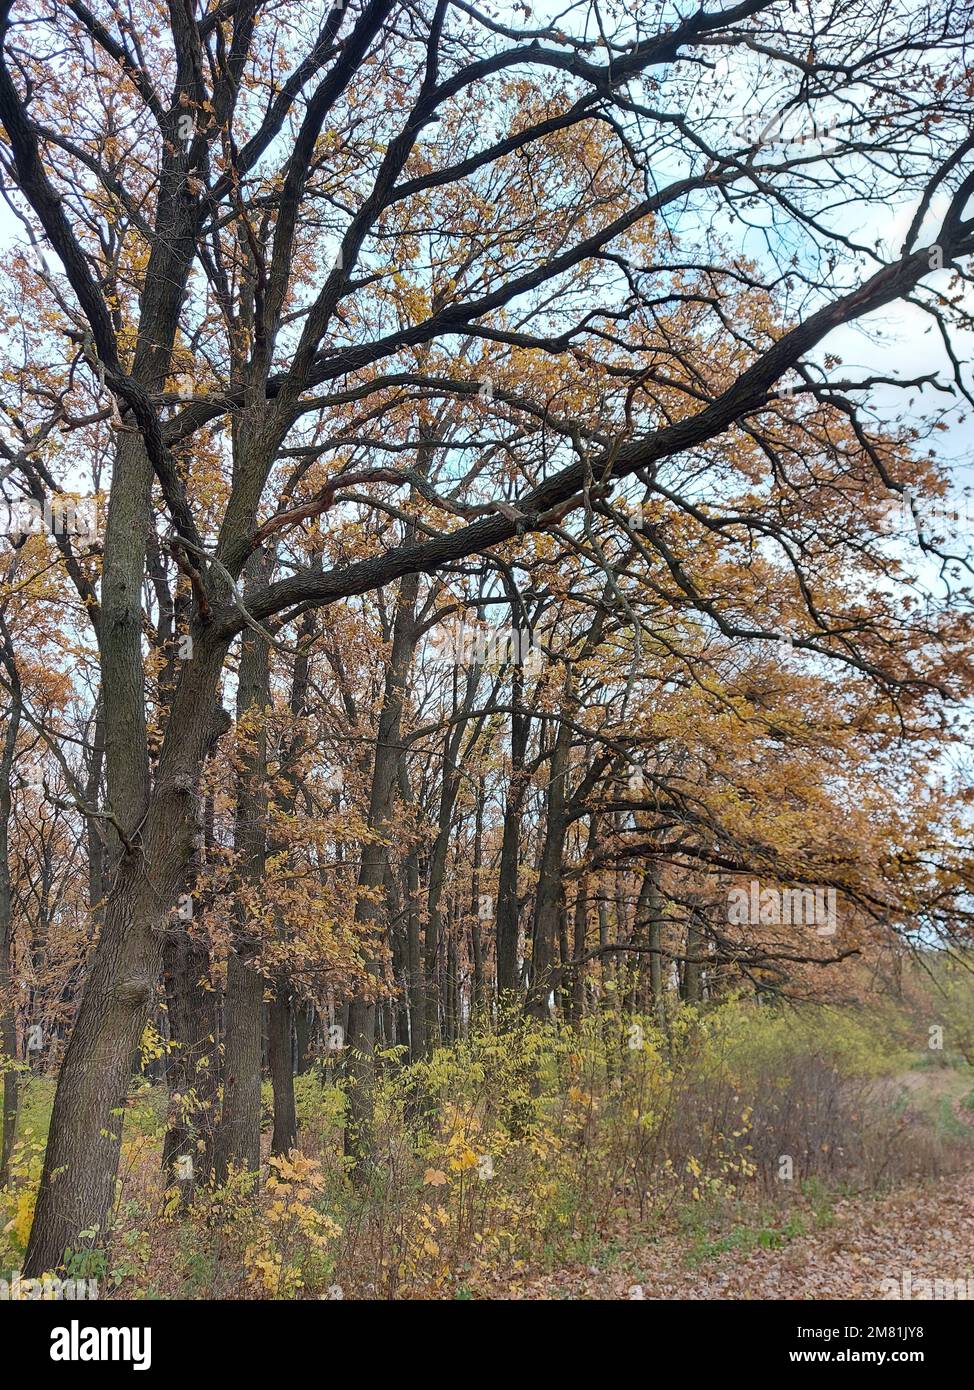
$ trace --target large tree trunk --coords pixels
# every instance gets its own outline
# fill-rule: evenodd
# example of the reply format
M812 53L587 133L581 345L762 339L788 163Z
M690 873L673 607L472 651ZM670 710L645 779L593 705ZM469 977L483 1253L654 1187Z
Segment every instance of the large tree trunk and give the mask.
M208 943L176 917L168 931L163 958L163 976L167 997L170 1040L174 1045L167 1060L167 1079L170 1095L170 1123L164 1140L163 1165L169 1182L179 1181L184 1198L188 1202L196 1185L207 1181L212 1167L219 1079L218 1025L215 990L209 988L210 960ZM189 1173L176 1160L189 1157L193 1167Z
M129 796L123 796L121 822L128 842L118 862L105 911L105 918L60 1074L32 1231L24 1266L26 1277L37 1277L60 1266L66 1246L77 1247L79 1231L95 1228L101 1240L112 1204L122 1121L116 1112L127 1091L133 1055L140 1043L158 978L168 916L192 859L201 818L198 797L199 773L213 734L214 696L226 649L223 643L205 640L199 633L194 660L185 664L160 757L156 785L146 810L133 817ZM112 705L106 694L106 741L112 726ZM139 658L139 689L144 688Z
M159 945L165 926L165 913L129 859L118 875L108 904L105 925L60 1074L34 1222L25 1267L30 1278L60 1267L67 1245L75 1246L80 1230L96 1229L95 1244L103 1237L114 1190L125 1100L131 1074L132 1058L140 1044L159 967Z
M24 1269L29 1278L60 1266L66 1246L76 1246L81 1229L105 1230L113 1194L121 1128L115 1109L127 1090L132 1055L139 1044L158 978L166 921L193 853L199 775L211 731L211 713L227 643L200 626L194 633L195 659L183 663L160 757L154 790L150 786L143 651L142 590L151 517L153 470L141 432L119 432L108 508L97 632L102 677L107 801L113 815L112 878L103 925L58 1082L44 1166ZM198 209L186 193L187 152L176 143L175 115L161 164L153 244L146 271L131 375L143 390L153 393L165 385L190 266L194 258ZM50 217L54 193L46 184L36 148L19 112L17 161L26 193ZM203 99L205 92L198 77L181 71L179 81L189 97Z

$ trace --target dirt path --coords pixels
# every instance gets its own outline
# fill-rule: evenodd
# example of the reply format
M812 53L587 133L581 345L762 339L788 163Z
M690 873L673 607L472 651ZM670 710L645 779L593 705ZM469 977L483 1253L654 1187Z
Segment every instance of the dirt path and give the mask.
M731 1249L707 1256L706 1263L688 1268L686 1241L673 1236L632 1251L612 1254L601 1267L568 1267L508 1289L505 1296L528 1300L711 1299L792 1300L974 1297L974 1171L924 1185L905 1187L879 1198L857 1198L837 1202L829 1226L795 1237L779 1248ZM921 1281L931 1280L929 1291Z
M769 1300L927 1298L974 1298L974 1168L948 1177L904 1186L882 1196L842 1199L833 1206L828 1224L793 1237L774 1249L751 1243L749 1248L727 1248L717 1232L712 1246L694 1260L686 1237L671 1235L631 1250L609 1248L599 1267L567 1267L509 1291L509 1296L525 1299L729 1299ZM934 1100L948 1088L936 1082L923 1087ZM971 1114L952 1105L957 1119L970 1122Z

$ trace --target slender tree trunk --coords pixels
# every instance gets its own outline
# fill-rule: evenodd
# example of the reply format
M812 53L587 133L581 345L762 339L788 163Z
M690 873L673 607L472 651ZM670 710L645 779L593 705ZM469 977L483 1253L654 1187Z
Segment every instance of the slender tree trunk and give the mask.
M2 1137L0 1141L0 1188L8 1182L10 1161L16 1130L19 1099L18 1077L15 1068L17 1057L17 1034L12 972L13 954L13 928L12 891L9 861L9 829L12 810L11 782L21 715L21 692L12 653L4 630L4 655L12 692L0 760L0 1059L4 1059L3 1088Z
M454 825L454 815L460 784L459 762L467 715L473 706L479 682L479 670L475 667L468 672L462 701L457 700L457 688L454 684L454 716L458 716L444 734L442 774L437 821L437 832L430 857L425 946L425 963L427 998L426 1023L427 1052L431 1053L440 1036L440 1018L447 1025L447 1009L439 1006L446 1001L444 978L448 972L447 953L449 946L441 903L446 882L449 851Z
M648 997L641 997L640 1008L650 1012L658 1026L665 1027L666 1013L663 980L663 962L661 953L663 918L663 897L660 887L660 869L658 863L652 861L647 868L644 882L649 884L646 906L648 916L645 937L649 950L648 963L643 965L641 975L645 986L648 981Z
M471 955L473 970L473 991L471 1005L471 1022L478 1021L485 1010L486 1000L481 922L483 835L484 779L482 775L478 780L476 798L475 824L471 881Z
M589 907L589 891L588 874L579 877L574 908L573 956L576 961L581 959L586 950ZM585 966L576 964L572 969L570 982L571 1020L575 1026L580 1025L584 1016L585 1006Z
M392 646L377 734L369 807L369 829L375 836L363 846L355 914L366 948L368 972L377 985L383 971L378 946L381 906L379 895L385 881L387 862L386 838L391 826L398 775L403 710L406 685L418 638L415 615L419 575L409 575L401 581L393 625ZM376 1006L373 987L359 992L349 1004L345 1074L348 1081L348 1105L345 1138L345 1151L353 1160L353 1178L363 1179L374 1151L372 1124Z
M294 1034L295 1008L294 994L288 981L285 967L278 974L268 1012L268 1062L273 1092L274 1125L272 1139L272 1153L279 1156L297 1147L297 1126L292 1039ZM299 721L305 712L310 679L310 658L307 650L314 628L314 614L310 611L305 614L299 629L300 654L295 659L288 709L293 721ZM284 800L284 810L292 815L296 807L300 785L297 761L304 742L301 727L296 722L287 752L282 754L282 769L289 791ZM282 941L287 939L287 923L278 917L277 932Z
M567 782L572 731L566 722L560 720L549 764L549 778L546 806L545 832L538 878L533 938L531 981L526 1010L538 1018L548 1018L549 996L555 971L555 944L560 934L560 921L563 910L563 861L568 809Z
M414 849L410 854L407 867L408 906L407 911L409 992L410 1036L410 1061L415 1062L421 1060L426 1054L426 991L420 915L420 902L421 884L417 853Z
M499 870L496 915L496 969L498 1002L514 998L518 989L517 947L519 926L518 871L520 862L523 807L528 785L525 762L530 726L530 715L523 710L523 671L516 665L512 673L511 772L506 799Z
M456 1042L458 1035L458 1022L457 997L458 965L455 922L451 911L447 934L447 947L445 964L444 991L444 1016L447 1043L451 1045Z
M598 914L601 970L602 992L602 1002L605 1006L610 1000L610 991L607 987L614 981L614 964L611 954L605 950L610 941L609 915L608 906L605 896L604 877L600 876L599 885Z
M701 958L703 954L704 944L703 934L695 923L691 922L687 928L686 934L685 957L681 991L684 1002L691 1004L700 1004L703 998L703 970Z
M445 963L446 932L441 909L441 901L446 878L447 863L456 793L456 784L452 755L455 744L456 727L445 731L443 743L443 762L436 836L431 853L427 901L425 948L425 963L427 998L426 1020L427 1048L431 1052L440 1039L440 1019L446 1027L445 1013L441 1008L443 993L441 980Z
M231 1167L257 1172L260 1165L260 1124L262 1056L262 1019L265 978L254 966L261 945L248 934L246 898L247 890L260 891L266 860L267 834L267 744L264 712L269 705L269 646L265 639L249 631L243 637L238 677L237 720L247 726L252 743L243 756L238 776L234 844L237 866L236 934L227 969L223 1102L216 1148L216 1176L223 1183ZM266 557L255 555L249 569L256 583L267 571Z
M409 1001L408 927L406 906L401 897L399 882L393 872L387 858L385 883L391 921L393 925L390 933L392 953L391 995L389 1003L389 1033L391 1045L407 1048L404 1055L408 1057L409 1037Z
M271 1149L274 1155L285 1155L297 1146L297 1124L295 1097L293 1081L292 1044L293 1016L290 988L280 979L276 985L274 995L268 1009L269 1066L273 1088L274 1123Z

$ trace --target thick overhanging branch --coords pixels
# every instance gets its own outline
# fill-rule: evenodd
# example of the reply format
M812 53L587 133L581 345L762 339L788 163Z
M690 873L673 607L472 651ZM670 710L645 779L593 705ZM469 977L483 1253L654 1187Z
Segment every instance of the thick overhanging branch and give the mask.
M835 328L881 308L908 293L933 267L928 249L918 250L879 271L858 288L821 307L772 346L708 407L684 420L608 452L592 463L582 460L569 465L516 501L519 519L500 514L469 525L435 540L401 546L374 558L323 572L305 571L271 585L253 597L248 611L259 622L290 608L295 616L307 606L321 606L386 585L412 572L431 572L443 565L490 549L528 531L543 531L556 512L591 485L605 490L640 470L652 471L660 461L704 444L765 406L774 383ZM965 182L944 221L937 243L946 261L966 256L974 250L972 223L961 221L958 212L970 194L974 173ZM222 635L231 637L243 626L239 613L225 609L215 617Z

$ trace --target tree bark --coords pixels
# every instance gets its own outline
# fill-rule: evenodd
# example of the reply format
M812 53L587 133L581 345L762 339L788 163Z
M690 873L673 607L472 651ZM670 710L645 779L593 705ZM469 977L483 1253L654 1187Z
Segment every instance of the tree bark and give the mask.
M273 1090L273 1130L271 1150L274 1155L286 1154L297 1147L297 1125L295 1095L293 1081L292 1044L293 1016L291 993L286 983L278 979L268 1011L268 1043L269 1065Z
M163 976L167 997L170 1040L173 1046L167 1060L167 1079L170 1095L171 1120L163 1145L163 1166L169 1182L178 1181L185 1201L190 1200L196 1185L206 1182L211 1172L217 1112L219 1079L217 996L210 984L210 956L208 943L176 918L167 934L163 957ZM187 1156L192 1159L192 1175L184 1177L176 1160Z
M216 1145L215 1173L218 1183L226 1182L231 1169L257 1173L260 1166L261 1064L262 1058L262 1008L265 982L263 976L249 966L237 951L233 951L228 959L223 1067L223 1103Z
M139 1046L158 978L168 915L192 858L199 825L198 780L212 730L213 698L225 654L224 643L204 640L200 633L194 660L185 664L160 757L155 790L146 812L120 822L129 829L106 905L105 919L64 1059L54 1103L47 1148L24 1271L29 1278L60 1267L66 1246L76 1247L80 1230L96 1229L95 1242L103 1236L114 1193L121 1125L118 1112L127 1092L133 1055ZM112 722L112 703L106 696L106 739Z
M194 659L184 663L161 751L154 790L150 786L143 651L142 594L151 511L153 470L142 433L119 432L108 508L97 631L102 679L107 802L113 816L112 879L100 935L59 1078L24 1273L30 1278L57 1268L82 1229L104 1231L113 1196L121 1127L116 1111L127 1090L132 1055L140 1042L158 977L167 917L192 856L200 772L210 732L210 713L229 638L197 627ZM189 271L196 252L197 205L186 194L187 155L177 142L174 115L161 162L153 244L145 274L131 378L144 392L158 391L165 385ZM83 278L77 268L81 253L71 238L7 69L2 66L4 124L16 132L16 161L21 184L67 259L76 292ZM86 288L79 293L93 330L103 339L111 337L110 318L96 291ZM179 83L191 99L204 97L202 84L180 64Z

